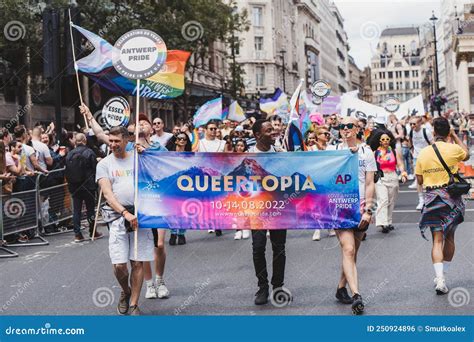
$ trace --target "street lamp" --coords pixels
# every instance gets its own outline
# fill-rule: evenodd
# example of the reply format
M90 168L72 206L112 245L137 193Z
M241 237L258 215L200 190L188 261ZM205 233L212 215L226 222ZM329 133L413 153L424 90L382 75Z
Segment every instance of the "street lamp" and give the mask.
M439 76L438 65L437 46L436 27L436 22L438 19L435 15L433 10L432 15L432 17L428 20L432 21L433 25L434 45L435 66L435 74L436 78L435 82L436 88L436 96L439 92Z
M286 94L286 89L285 76L286 72L285 63L285 55L286 51L285 49L281 49L279 52L281 55L282 59L283 77L283 90Z

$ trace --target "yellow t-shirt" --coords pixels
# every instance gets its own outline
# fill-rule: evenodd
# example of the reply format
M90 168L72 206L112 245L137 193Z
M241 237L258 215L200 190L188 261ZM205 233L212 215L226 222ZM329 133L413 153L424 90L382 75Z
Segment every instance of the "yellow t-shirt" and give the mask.
M415 171L416 175L423 175L423 183L424 187L429 187L445 185L449 182L449 178L448 174L439 160L432 146L427 146L421 150L417 160ZM442 142L435 142L441 155L453 174L455 174L458 170L458 163L466 158L466 153L459 145L450 143Z

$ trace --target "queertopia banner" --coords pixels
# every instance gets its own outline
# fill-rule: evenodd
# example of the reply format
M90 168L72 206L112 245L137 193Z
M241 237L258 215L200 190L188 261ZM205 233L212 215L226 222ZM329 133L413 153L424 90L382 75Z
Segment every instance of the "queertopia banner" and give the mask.
M206 153L146 151L139 156L138 220L141 228L227 229L264 229L353 228L360 221L358 179L358 156L348 151L328 151L277 153Z

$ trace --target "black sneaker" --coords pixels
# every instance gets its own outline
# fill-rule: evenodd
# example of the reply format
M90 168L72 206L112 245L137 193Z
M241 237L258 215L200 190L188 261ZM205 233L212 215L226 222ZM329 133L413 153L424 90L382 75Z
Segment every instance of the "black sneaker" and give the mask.
M141 314L141 312L138 306L136 305L132 305L134 306L130 306L130 316L140 316Z
M364 309L364 304L361 296L359 296L361 295L357 293L353 295L352 300L353 300L352 307L352 311L354 315L359 315L363 313Z
M120 297L119 302L117 308L117 312L121 315L126 315L130 307L129 304L130 299L131 295L131 290L127 295L126 293L122 291Z
M256 297L254 301L255 305L263 305L268 303L269 291L270 290L266 287L264 288L260 288L255 295Z
M171 234L170 237L169 241L169 245L176 245L177 235L178 234Z
M390 224L389 226L388 224L388 228L391 232L392 231L396 228L394 226Z
M388 226L382 226L382 233L386 234L390 232L390 230Z
M342 303L345 304L352 304L353 302L353 300L349 295L347 291L346 287L342 287L344 288L338 288L335 297L336 295L337 300Z
M186 240L184 235L178 235L178 245L184 245L186 244Z
M222 236L222 230L216 230L215 232L216 236Z

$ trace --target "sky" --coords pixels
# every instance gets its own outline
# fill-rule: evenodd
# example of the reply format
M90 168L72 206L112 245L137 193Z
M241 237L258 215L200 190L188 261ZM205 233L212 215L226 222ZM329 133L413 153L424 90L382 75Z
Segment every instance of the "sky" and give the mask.
M376 48L381 32L388 27L395 27L418 26L428 23L434 9L437 18L440 17L441 0L333 0L336 4L344 20L344 27L349 39L350 48L349 53L354 58L357 65L361 69L370 64L371 57Z

